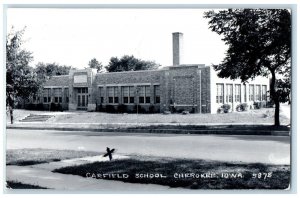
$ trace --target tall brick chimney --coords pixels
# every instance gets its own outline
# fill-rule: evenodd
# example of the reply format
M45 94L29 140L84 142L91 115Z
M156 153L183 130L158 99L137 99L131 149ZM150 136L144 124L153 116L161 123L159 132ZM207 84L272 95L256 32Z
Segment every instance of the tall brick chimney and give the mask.
M181 62L183 58L182 53L183 55L183 33L179 32L175 32L171 34L173 34L173 65L180 65L180 61Z

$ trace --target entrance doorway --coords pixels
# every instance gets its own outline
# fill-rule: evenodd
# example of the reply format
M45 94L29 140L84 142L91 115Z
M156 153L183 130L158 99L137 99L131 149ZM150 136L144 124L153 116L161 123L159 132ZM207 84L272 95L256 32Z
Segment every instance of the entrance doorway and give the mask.
M88 88L78 88L77 91L77 109L82 110L87 110L88 102Z

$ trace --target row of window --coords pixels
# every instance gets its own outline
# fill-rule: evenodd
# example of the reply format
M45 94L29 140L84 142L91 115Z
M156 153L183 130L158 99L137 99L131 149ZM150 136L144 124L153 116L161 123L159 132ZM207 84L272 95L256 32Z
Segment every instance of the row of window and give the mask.
M265 85L255 85L251 84L253 85L249 85L249 101L256 101L267 100L267 86ZM236 85L230 84L226 84L226 90L225 103L232 103L234 99L235 102L241 102L241 84L234 84ZM218 83L217 86L216 103L224 103L224 84ZM243 85L244 95L244 99L245 103L247 101L247 97L246 92L247 94L246 85ZM233 97L233 88L235 90L235 94ZM255 93L254 91L255 89Z
M62 103L63 94L62 93L62 88L53 88L54 102L55 103ZM51 89L49 88L44 88L43 91L43 102L46 103L50 103L51 101ZM64 94L66 101L67 104L69 101L69 90L70 89L66 88L65 87Z
M136 88L133 86L122 86L121 89L121 102L119 99L120 96L119 91L119 87L115 86L109 86L111 87L107 87L106 91L107 95L108 103L115 104L119 103L128 104L133 104L136 102L135 99L135 95L138 96L138 103L141 104L150 104L150 96L151 98L150 86L137 86ZM160 103L160 89L159 85L154 85L154 103ZM99 89L100 103L104 103L104 99L105 95L103 87L99 87Z

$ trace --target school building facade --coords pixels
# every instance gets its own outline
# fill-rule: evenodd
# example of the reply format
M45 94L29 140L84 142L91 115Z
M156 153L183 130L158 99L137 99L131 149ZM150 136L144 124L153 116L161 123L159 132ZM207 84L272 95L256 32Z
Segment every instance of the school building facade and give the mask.
M173 65L156 70L133 71L123 72L99 73L92 69L70 70L69 75L59 76L54 76L45 83L38 102L43 103L46 109L52 103L61 105L63 110L81 110L94 111L100 108L107 109L108 107L116 110L121 107L127 111L134 111L139 105L144 111L161 112L173 110L188 111L196 113L217 113L218 108L225 104L230 104L233 111L238 104L243 103L247 103L252 106L254 102L268 101L267 92L269 89L269 78L258 77L247 83L243 83L239 80L234 80L219 78L212 67L201 64L185 65L180 63L182 56L182 33L173 33Z

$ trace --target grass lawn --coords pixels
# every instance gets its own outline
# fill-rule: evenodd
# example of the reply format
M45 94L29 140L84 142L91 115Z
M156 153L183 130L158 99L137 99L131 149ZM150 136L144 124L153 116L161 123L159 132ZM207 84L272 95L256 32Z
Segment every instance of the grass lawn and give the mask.
M274 108L264 108L262 109L254 110L250 110L246 112L235 112L224 114L190 114L186 115L178 114L171 114L167 115L161 114L138 114L140 115L132 114L112 114L97 112L83 112L74 114L62 115L57 115L55 118L55 122L60 123L76 123L80 122L93 123L185 123L189 124L198 123L196 124L203 123L203 124L210 123L274 123ZM291 122L285 116L281 116L281 124L288 124Z
M83 177L91 177L97 179L103 179L118 180L131 183L147 183L165 185L172 187L180 187L192 189L284 189L288 188L290 181L290 165L272 165L257 163L248 164L242 163L230 163L214 161L179 159L164 159L160 158L148 159L134 159L115 160L108 162L98 162L82 165L62 168L54 170L53 172L68 174L79 175Z
M90 156L95 156L101 154L97 152L83 151L63 150L41 149L10 149L12 150L7 150L6 155L6 165L15 165L22 166L38 164L45 163L67 159L78 158Z
M48 112L46 111L42 112L38 111L16 110L14 111L15 119L16 120L23 118L30 114L45 114L54 115L56 116L45 122L62 123L128 123L180 123L191 124L224 123L274 123L274 108L261 108L263 109L251 110L244 112L233 112L225 114L190 114L186 115L178 114L171 114L167 115L161 114L115 114L96 112ZM290 123L290 120L281 114L280 118L281 124L285 125Z
M25 184L15 181L7 181L7 187L13 189L47 189L49 188L42 187L35 185Z

